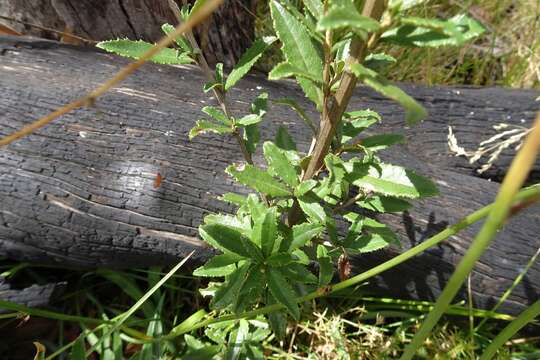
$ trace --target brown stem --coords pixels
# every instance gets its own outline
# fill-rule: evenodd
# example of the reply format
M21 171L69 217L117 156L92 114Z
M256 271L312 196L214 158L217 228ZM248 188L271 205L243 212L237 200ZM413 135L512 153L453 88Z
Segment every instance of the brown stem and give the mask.
M326 112L323 106L323 115L320 126L315 145L311 154L311 159L306 170L303 174L302 181L307 180L315 176L318 172L328 151L335 133L336 127L342 116L349 102L353 91L356 85L356 78L348 69L351 64L362 62L365 56L366 44L362 39L355 37L351 44L349 57L346 68L343 73L340 81L340 85L337 91L330 111ZM362 12L363 15L379 21L386 7L386 0L366 0ZM301 217L301 211L297 202L295 202L288 215L288 225L291 226L297 223Z
M196 60L197 64L207 79L208 82L215 82L215 78L214 73L208 64L203 52L195 38L193 31L189 31L184 35L192 47L196 55ZM232 121L232 116L226 101L226 95L221 89L214 87L212 90L223 112L228 119ZM242 138L237 128L235 126L233 133L233 135L237 141L245 161L249 164L253 164L252 156L247 149L245 142ZM181 24L182 20L180 16L180 10L174 0L168 0L169 6L170 8L176 16L178 23Z

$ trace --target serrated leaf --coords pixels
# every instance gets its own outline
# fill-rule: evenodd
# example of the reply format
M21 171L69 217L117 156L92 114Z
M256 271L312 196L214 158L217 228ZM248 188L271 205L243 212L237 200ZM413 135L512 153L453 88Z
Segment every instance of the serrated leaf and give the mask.
M345 143L354 138L358 135L363 131L374 124L381 121L380 115L374 111L368 110L360 110L362 111L357 111L345 113L343 121L339 123L342 125L338 128L339 132L338 136L342 137L341 138L341 143Z
M187 39L182 36L178 36L175 40L176 44L182 49L184 53L191 54L193 53L193 49ZM166 23L161 26L163 32L167 35L175 30L175 27L170 24Z
M248 126L257 124L262 121L262 117L258 115L254 114L250 114L236 120L236 125L240 126L241 127L246 127Z
M364 61L363 65L371 70L378 71L382 70L388 66L396 63L397 61L395 58L387 54L381 53L377 53L375 54L369 54Z
M244 139L247 151L251 154L254 154L258 143L259 143L260 139L260 133L259 128L257 124L246 126L245 125L242 137Z
M275 142L276 146L284 150L297 150L296 144L286 129L286 128L280 125L277 132Z
M274 178L267 172L248 164L245 164L238 168L233 165L229 166L226 170L226 172L235 178L239 182L256 190L261 193L274 197L284 196L288 196L292 195L291 191L282 183Z
M243 195L238 194L229 192L222 195L219 199L226 202L237 205L242 206L247 204L247 197Z
M232 87L245 75L247 74L252 67L258 60L264 52L276 39L275 37L267 37L255 40L249 49L243 54L234 67L230 74L229 74L225 83L225 91L229 90Z
M228 127L232 124L231 120L219 109L215 107L211 106L206 106L202 108L202 111L214 119L217 120L222 123Z
M378 135L375 135L362 139L360 143L361 146L369 150L374 152L378 151L383 150L395 144L404 142L405 139L403 135L397 134L382 134Z
M281 268L280 269L287 278L300 283L309 284L318 284L318 278L309 271L304 265L297 263L291 263Z
M249 323L244 319L240 319L238 328L234 329L229 335L229 339L225 353L224 358L226 360L235 360L239 359L242 351L243 346L247 339L249 334Z
M394 85L374 71L359 64L351 64L351 69L358 78L367 85L383 95L399 103L405 110L407 124L410 125L422 120L427 116L427 111L411 97L398 87Z
M236 268L235 263L243 259L243 257L233 253L224 253L226 254L217 255L212 258L204 265L194 270L193 273L194 276L207 277L218 277L230 275Z
M325 224L327 216L325 212L323 207L317 202L311 200L304 196L297 199L303 212L307 215L309 220L314 223L319 224Z
M274 298L280 303L285 306L291 315L298 321L300 317L300 310L295 300L296 294L290 286L288 282L278 269L272 268L268 268L267 274L268 280L268 286L271 293Z
M264 216L260 216L253 226L252 237L253 242L261 247L263 254L265 258L271 255L273 251L276 239L278 235L277 230L277 220L276 209L274 206L273 208L267 209Z
M238 296L237 301L233 305L233 311L237 313L244 311L251 305L257 302L262 293L265 288L266 281L264 273L262 271L261 265L254 265L249 269L248 274L240 290L240 296Z
M263 149L264 155L268 164L269 168L273 170L277 176L290 186L293 187L297 186L299 182L298 175L296 170L287 157L280 148L277 147L274 143L270 142L264 142Z
M291 254L282 252L283 253L277 253L269 257L266 261L267 264L273 267L278 267L280 268L293 262L297 259L292 255Z
M296 197L300 197L304 195L308 192L310 191L318 185L317 181L312 179L308 179L299 184L296 189L294 193Z
M191 129L189 133L189 138L190 140L197 136L201 134L208 133L212 133L223 134L232 133L232 128L224 125L217 124L207 120L202 119L196 121L196 126Z
M317 86L322 86L323 81L321 76L316 76L287 62L283 62L278 64L269 72L268 77L269 80L278 80L289 77L303 78L313 82Z
M310 36L309 31L304 24L300 22L286 9L278 2L273 0L270 5L274 28L282 44L282 51L286 60L292 65L317 77L321 75L323 71L321 51L317 49ZM320 107L322 100L322 90L313 85L311 81L300 78L297 80L307 96L316 104Z
M276 336L280 340L285 338L286 334L287 326L287 317L285 312L281 310L276 311L272 312L268 315L268 322L273 332ZM267 304L270 305L278 303L272 295L268 292L267 300Z
M212 300L212 304L213 308L218 309L224 309L230 305L236 302L243 284L244 284L251 264L248 261L236 269L228 278L226 282L221 285L216 291Z
M332 260L328 254L327 249L322 245L317 245L317 258L319 265L319 278L318 285L319 287L327 285L330 283L333 277L333 272L334 272Z
M127 39L118 39L116 40L112 40L99 42L96 46L104 50L126 57L138 59L145 53L151 49L154 45L140 40L135 41ZM160 64L189 64L194 61L189 56L174 49L167 48L163 49L149 60Z
M259 94L256 99L255 99L251 105L250 109L252 114L255 114L262 117L266 114L268 105L268 93L264 93Z
M246 258L252 258L258 260L262 260L262 255L259 249L237 229L222 225L223 224L208 224L199 227L199 233L202 239L214 247L225 252L231 252Z
M447 20L416 18L411 17L405 18L405 24L399 27L391 29L386 32L381 36L381 40L387 42L405 46L429 47L452 46L460 46L465 42L471 40L480 35L485 31L484 27L477 21L467 16L462 14Z
M317 25L317 30L321 31L322 30L335 29L347 27L348 28L353 28L367 32L374 32L380 29L380 24L372 18L360 14L352 3L347 3L351 5L343 6L335 6L330 9L327 14L320 19Z
M365 191L371 191L382 195L391 196L402 198L422 198L437 195L438 191L434 183L428 179L413 172L398 166L382 163L375 166L370 166L365 173L364 169L360 169L360 173L350 174L354 178L351 182Z
M359 234L355 237L349 238L345 246L351 254L365 253L375 251L386 247L391 244L399 244L398 239L394 232L385 225L378 222L370 218L364 218L362 229L363 234Z
M400 212L404 211L408 209L412 206L409 202L402 199L392 197L384 196L372 196L367 199L355 203L359 206L375 212L387 213L396 212Z
M204 88L203 86L203 91L206 93L214 89L220 88L224 85L221 83L216 81L212 81L212 82L205 83Z
M236 230L246 236L250 233L251 229L251 225L249 220L240 218L236 216L229 215L223 214L219 214L210 214L204 217L204 224L208 225L209 224L219 224Z
M323 225L318 224L302 223L303 224L293 225L293 238L288 250L290 252L298 248L302 248L315 237L319 237L322 233L324 229Z

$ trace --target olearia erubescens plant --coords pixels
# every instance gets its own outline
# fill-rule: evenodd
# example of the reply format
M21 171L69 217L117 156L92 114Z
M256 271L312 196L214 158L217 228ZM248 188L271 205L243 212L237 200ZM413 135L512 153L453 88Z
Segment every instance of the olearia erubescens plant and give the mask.
M190 138L210 133L235 137L245 162L228 166L226 171L234 180L254 191L248 195L227 193L220 198L238 208L235 214L209 214L199 228L200 238L221 252L195 271L195 276L221 278L201 292L212 297L211 306L214 310L227 313L239 313L266 305L281 303L286 310L270 313L267 319L275 335L284 335L288 314L296 320L301 318L302 308L294 299L314 291L324 292L334 277L334 263L338 263L340 278L347 277L349 256L376 251L391 245L399 246L399 239L390 228L376 220L371 214L404 211L410 207L412 201L436 195L438 190L431 181L409 169L382 161L378 153L405 139L397 134L365 135L365 130L382 121L380 114L368 109L346 109L353 90L358 81L400 104L405 110L405 124L411 126L427 117L425 109L406 93L378 73L383 67L397 61L388 54L377 52L378 44L422 47L459 46L485 31L479 23L463 14L444 20L407 16L407 10L424 2L420 0L385 1L381 0L305 0L301 2L270 0L269 5L275 36L256 39L227 76L221 63L210 69L192 33L176 38L176 47L164 49L150 60L160 63L173 64L196 63L208 77L203 91L214 93L219 106L206 106L202 110L208 117L198 120L189 134ZM254 100L247 114L235 115L227 105L227 94L254 65L266 49L276 42L280 42L283 61L270 70L269 79L294 78L320 115L319 122L314 121L293 99L269 99L265 92ZM261 141L259 127L269 110L268 101L292 107L311 130L309 149L299 149L285 127L279 126L274 140ZM264 338L267 333L245 319L222 327L232 343L237 344L251 337ZM125 56L137 58L153 44L125 39L102 42L99 47ZM179 21L186 21L206 0L197 0L193 6L176 9ZM241 348L228 349L239 354L257 351L247 345ZM266 164L253 163L253 154L262 152ZM175 28L166 23L162 28L166 34ZM250 335L250 326L260 333Z

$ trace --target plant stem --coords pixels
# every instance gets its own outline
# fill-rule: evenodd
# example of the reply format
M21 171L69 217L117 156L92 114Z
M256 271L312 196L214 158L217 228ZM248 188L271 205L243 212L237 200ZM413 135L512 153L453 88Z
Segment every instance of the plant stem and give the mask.
M497 232L511 213L511 207L514 202L514 198L525 180L535 160L540 147L540 111L534 123L535 130L529 134L523 146L514 159L508 172L504 179L492 209L486 221L465 255L455 270L437 301L432 311L428 316L420 329L406 349L401 358L403 360L411 360L415 354L438 321L450 303L477 261L489 245Z
M184 35L192 47L196 55L197 64L206 77L208 82L215 82L216 80L213 72L210 68L202 50L199 45L194 36L192 30L188 30ZM232 116L226 101L226 96L225 92L218 88L214 87L212 90L216 97L216 99L226 117L230 120L232 120ZM243 156L245 160L248 164L253 164L252 156L247 149L245 142L238 131L238 128L235 127L233 134L238 143ZM169 6L175 15L179 24L183 22L182 18L180 16L180 10L174 0L168 0Z
M509 324L495 337L482 355L479 360L489 360L493 358L499 348L504 345L506 341L510 339L514 334L531 321L535 319L540 313L540 300L537 300L534 304L529 307L524 311L514 320Z
M325 291L318 290L304 296L295 299L296 303L309 301L352 286L364 281L406 261L411 258L438 244L487 216L494 206L492 204L480 209L469 215L460 221L420 244L393 258L373 268L330 287ZM280 310L285 307L280 304L274 304L262 308L235 315L230 315L222 316L217 318L212 315L208 316L206 320L202 321L185 331L167 335L163 337L154 339L154 341L160 341L173 338L182 334L187 333L214 323L245 318L251 318L260 315ZM515 202L526 201L531 198L540 196L540 184L523 189L515 197Z
M16 140L30 134L40 128L48 124L57 118L75 109L85 106L92 105L96 99L125 79L151 58L158 53L164 48L172 44L177 37L191 29L207 17L221 4L223 0L213 0L208 2L203 6L184 23L175 28L175 29L147 51L137 60L124 67L111 78L99 86L87 95L67 104L42 118L5 137L0 140L0 147L7 145Z

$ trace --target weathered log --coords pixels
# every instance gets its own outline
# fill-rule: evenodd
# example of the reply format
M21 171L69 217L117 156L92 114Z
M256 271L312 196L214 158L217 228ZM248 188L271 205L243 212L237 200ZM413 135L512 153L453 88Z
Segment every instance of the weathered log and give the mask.
M229 162L242 160L234 140L205 135L188 142L187 133L201 113L201 106L214 102L200 90L204 79L195 68L148 65L99 100L94 107L74 111L41 130L0 150L0 254L20 260L70 267L125 267L173 264L194 249L196 262L208 257L211 251L195 237L202 217L209 212L232 211L231 207L215 199L226 191L247 191L231 181L222 171ZM466 174L471 170L453 166L442 153L436 162L426 148L433 152L443 146L429 143L439 127L445 135L447 124L471 125L477 135L494 119L507 116L531 123L539 92L465 88L432 88L404 85L405 89L429 108L431 115L422 126L405 130L410 142L385 153L386 159L432 177L440 185L441 195L418 203L408 214L380 216L400 234L404 249L416 244L472 211L493 201L499 184ZM107 78L128 61L112 55L46 41L35 41L18 38L0 38L0 85L3 91L0 101L0 135L5 135L83 94ZM540 214L536 206L510 221L478 264L471 280L476 307L488 307L502 294L539 246ZM375 285L396 294L431 299L436 296L477 230L477 225L378 278ZM246 111L250 102L261 91L267 91L271 99L291 96L304 106L310 107L293 82L269 82L260 76L250 76L230 93L229 101L234 112ZM309 130L288 110L273 104L262 127L262 138L272 138L278 125L286 125L304 151L309 144ZM369 107L380 111L384 118L383 128L399 131L403 118L402 111L390 102L360 87L351 101L355 109ZM536 263L513 293L503 309L514 313L536 299L540 291L540 266ZM361 257L357 262L357 272L394 255L399 250L390 249ZM470 113L471 106L482 109L482 104L497 99L497 107L490 113L487 106L466 124L457 115ZM153 185L158 171L164 178L157 190Z
M24 305L28 307L44 307L49 305L63 293L66 283L62 282L58 283L50 283L42 285L34 284L21 289L17 288L13 288L8 279L0 277L0 299ZM0 308L0 314L5 312L7 312Z
M22 33L57 40L78 41L74 38L16 22L7 20L8 18L83 37L90 40L99 41L120 38L141 39L154 42L162 37L161 25L165 23L176 24L176 15L172 12L167 0L16 0L0 0L0 15L5 17L0 23L6 23ZM236 61L251 44L254 38L255 8L256 0L226 0L209 19L195 29L194 32L210 64L222 62L228 67L232 67ZM181 6L184 1L176 1Z

